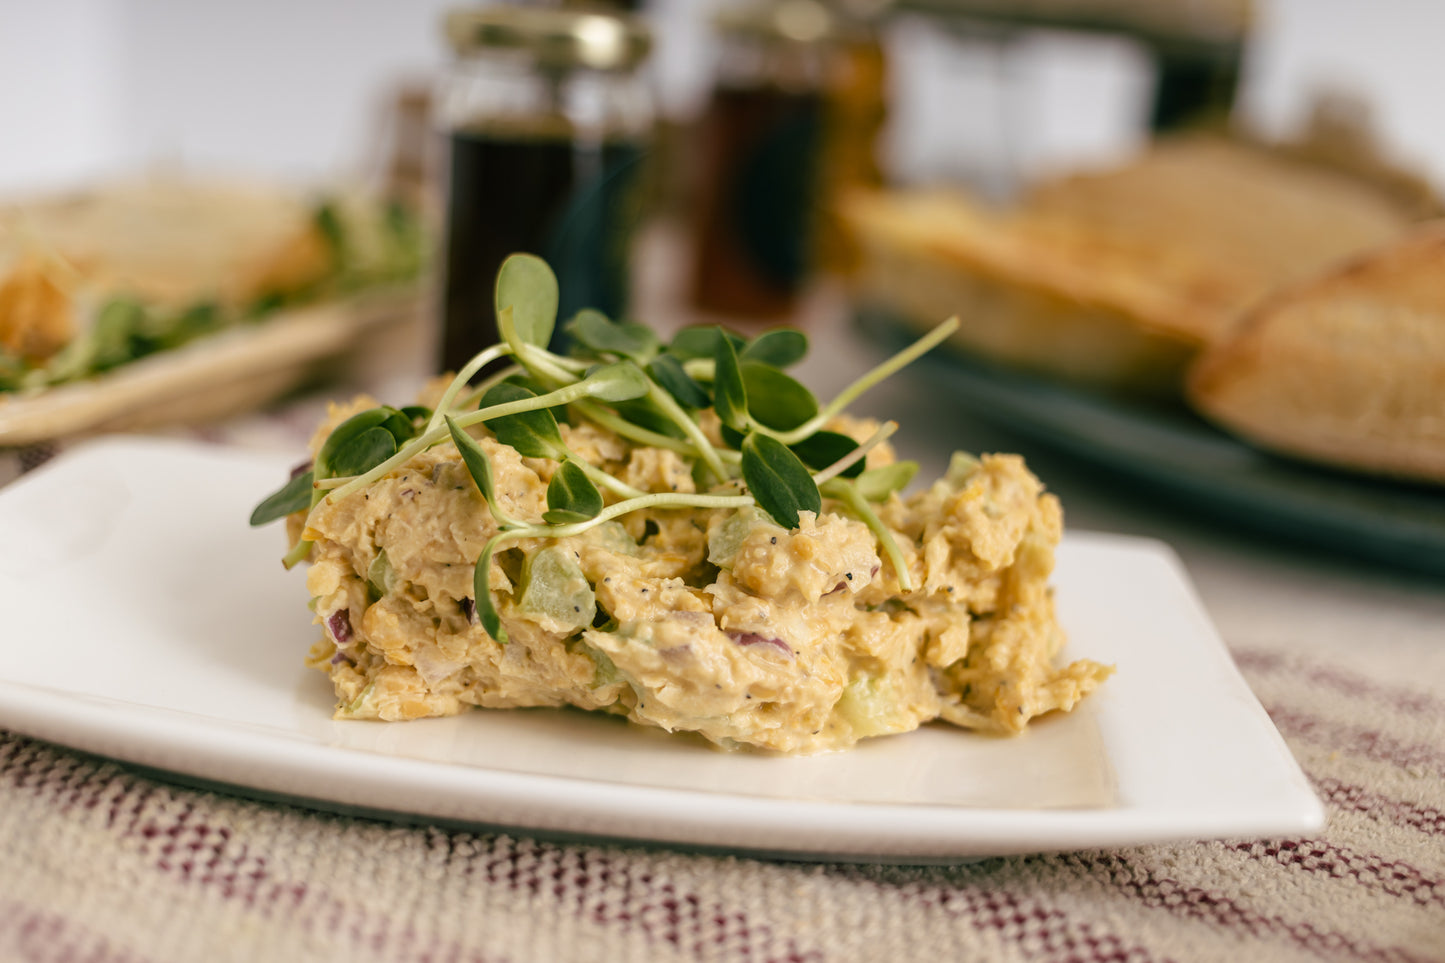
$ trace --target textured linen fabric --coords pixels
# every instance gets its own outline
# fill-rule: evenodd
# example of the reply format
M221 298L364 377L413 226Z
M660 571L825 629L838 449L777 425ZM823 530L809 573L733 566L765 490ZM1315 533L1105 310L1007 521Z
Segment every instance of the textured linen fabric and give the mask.
M0 733L0 959L9 963L153 963L248 960L443 963L447 961L843 961L946 960L1136 961L1369 960L1384 963L1445 960L1445 703L1431 674L1402 683L1409 670L1375 651L1354 659L1316 656L1304 640L1234 649L1236 659L1329 809L1329 825L1315 838L1208 842L997 859L942 868L795 863L625 845L547 841L345 817L178 787L117 765L11 733Z

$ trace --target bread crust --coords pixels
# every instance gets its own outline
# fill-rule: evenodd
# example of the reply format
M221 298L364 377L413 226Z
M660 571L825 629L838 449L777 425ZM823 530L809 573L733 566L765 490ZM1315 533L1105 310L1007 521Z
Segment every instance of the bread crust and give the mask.
M1402 239L1272 296L1248 315L1229 337L1207 351L1190 368L1186 389L1188 401L1210 420L1266 449L1353 470L1412 480L1445 483L1445 221L1436 221L1409 233Z
M1065 231L1031 238L1000 227L997 218L957 194L940 192L907 196L861 195L851 198L845 211L864 253L857 284L859 300L880 304L903 319L924 326L955 314L964 322L951 341L959 349L1001 363L1095 387L1153 395L1175 394L1184 365L1200 345L1195 337L1158 322L1158 318L1191 313L1195 308L1174 289L1142 283L1128 273L1099 269L1099 262L1112 257L1129 261L1127 252L1107 252L1097 245L1082 261L1075 252L1089 243Z
M1226 334L1243 312L1275 289L1402 234L1415 216L1395 199L1361 181L1224 138L1194 135L1155 145L1137 159L1116 168L1046 181L1011 211L992 211L955 192L881 193L850 198L844 210L865 253L859 295L924 323L959 313L964 323L955 340L961 348L988 358L1097 387L1176 396L1192 355Z

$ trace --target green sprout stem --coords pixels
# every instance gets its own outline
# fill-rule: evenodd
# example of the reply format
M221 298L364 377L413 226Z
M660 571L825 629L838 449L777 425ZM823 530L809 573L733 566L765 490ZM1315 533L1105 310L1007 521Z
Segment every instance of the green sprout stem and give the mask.
M536 537L563 538L581 534L602 523L622 515L649 508L741 508L756 505L752 496L665 492L645 494L618 502L605 508L597 515L585 521L561 525L539 525L510 530L507 534L520 538Z
M691 456L694 452L693 444L689 441L662 434L635 424L601 406L588 402L576 402L573 406L589 420L593 421L618 435L651 447L663 448Z
M524 371L521 365L513 364L505 367L476 385L456 406L457 411L473 410L489 389L511 377ZM453 413L451 410L445 413Z
M451 412L451 407L457 395L468 382L486 365L510 353L509 345L499 344L486 349L472 357L457 373L446 389L427 425L427 430L431 431L442 426L444 417Z
M858 516L873 533L896 574L901 592L912 592L911 577L901 551L890 530L886 527L867 501L854 485L842 479L834 479L825 486L823 494L843 502L852 512Z
M623 482L612 475L592 465L569 449L564 449L557 461L562 462L568 455L572 458L591 481L600 487L604 487L625 498L637 498L648 493Z
M877 384L891 376L946 339L959 325L959 319L955 316L940 324L920 339L861 376L841 392L812 418L795 428L785 432L768 432L785 444L794 444L814 434L845 409L857 398Z
M851 466L867 456L870 451L897 431L899 425L891 420L882 425L859 446L831 465L813 475L814 482L820 486L836 477Z
M683 431L716 479L727 479L728 474L717 451L703 433L696 421L688 415L669 393L654 383L649 390L648 397Z
M542 381L562 385L577 381L589 365L570 359L563 358L544 349L531 345L524 345L521 351L516 357L531 373Z
M312 541L302 538L282 557L282 562L285 569L289 570L309 556L312 545Z

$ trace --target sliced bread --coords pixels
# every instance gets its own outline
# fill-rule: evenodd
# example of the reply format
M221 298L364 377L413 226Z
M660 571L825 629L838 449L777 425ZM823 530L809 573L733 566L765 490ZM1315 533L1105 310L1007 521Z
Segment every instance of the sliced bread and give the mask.
M1209 419L1266 449L1355 470L1409 479L1445 482L1445 222L1436 222L1363 256L1269 298L1243 320L1231 334L1201 355L1188 374L1187 391L1190 402Z

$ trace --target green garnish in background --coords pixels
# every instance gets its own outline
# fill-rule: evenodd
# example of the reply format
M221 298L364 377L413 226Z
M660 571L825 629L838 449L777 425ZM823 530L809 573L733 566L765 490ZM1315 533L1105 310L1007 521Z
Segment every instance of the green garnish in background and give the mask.
M507 640L489 590L490 562L500 544L525 538L566 538L623 515L646 508L759 508L783 528L797 528L801 511L819 512L826 495L871 528L905 592L912 586L897 543L870 506L906 486L918 467L909 461L864 471L865 454L897 428L889 422L863 443L822 427L865 391L937 345L958 326L954 317L858 379L825 406L784 370L807 354L807 336L792 329L777 329L748 340L720 327L686 328L665 344L645 325L613 321L591 308L581 311L564 326L572 344L566 356L548 350L556 322L557 278L542 259L518 253L502 264L496 284L496 309L503 342L478 354L452 379L436 411L382 406L358 413L336 427L318 452L310 472L297 476L257 506L250 523L257 526L359 491L437 444L454 444L499 528L475 561L474 609L485 630L501 643ZM556 421L570 410L636 443L672 449L693 462L699 493L641 492L578 457L566 447ZM547 510L537 523L514 519L499 505L488 455L465 428L482 423L524 456L548 458L560 463L547 490ZM702 431L697 412L711 406L722 422L723 445L714 445ZM467 383L481 368L503 357L513 362L472 389ZM311 543L301 540L283 558L288 568L308 556ZM601 489L617 498L608 506Z

